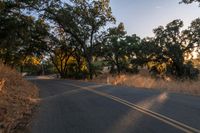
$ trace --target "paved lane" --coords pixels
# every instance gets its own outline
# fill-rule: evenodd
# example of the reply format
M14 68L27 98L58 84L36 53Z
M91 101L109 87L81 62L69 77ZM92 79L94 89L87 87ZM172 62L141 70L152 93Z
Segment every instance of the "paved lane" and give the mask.
M178 128L143 112L136 110L127 104L105 96L100 94L107 94L118 98L155 112L173 119L196 129L200 129L200 98L190 96L174 94L168 94L164 92L149 91L130 88L109 86L103 85L98 85L91 83L67 80L34 80L33 82L40 88L41 104L36 116L30 127L30 133L101 133L130 133L134 132L139 133L159 133L163 132L170 133L174 133L185 132ZM99 92L95 94L93 91L87 90L87 88ZM195 132L195 131L187 129L186 131Z

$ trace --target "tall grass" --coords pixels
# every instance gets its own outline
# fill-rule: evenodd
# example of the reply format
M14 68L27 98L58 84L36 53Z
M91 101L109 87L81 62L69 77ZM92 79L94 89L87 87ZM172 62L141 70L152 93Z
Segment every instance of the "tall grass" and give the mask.
M28 82L24 80L20 74L13 69L10 68L1 64L0 65L0 112L1 118L0 123L3 128L0 129L0 132L6 133L10 133L18 131L15 129L20 129L26 126L33 112L33 108L34 108L36 104L36 100L33 100L38 98L38 90L35 86Z
M167 77L164 79L156 79L150 76L148 72L146 71L142 71L138 74L134 75L128 74L112 75L108 74L106 75L102 75L94 80L95 82L106 83L114 85L120 85L134 87L145 89L163 90L164 91L175 92L188 94L195 95L200 95L200 80L192 81L187 80L183 81L179 81L169 77Z

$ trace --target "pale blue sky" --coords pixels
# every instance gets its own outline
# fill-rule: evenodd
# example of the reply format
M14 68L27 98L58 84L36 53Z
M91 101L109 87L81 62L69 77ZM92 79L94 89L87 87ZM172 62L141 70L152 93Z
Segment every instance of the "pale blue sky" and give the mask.
M179 4L179 0L110 0L113 14L116 18L118 24L119 22L123 22L128 33L129 34L134 34L134 33L140 36L141 37L152 36L153 34L152 30L160 25L165 25L171 21L175 19L180 19L184 21L185 28L188 27L192 20L196 18L200 17L200 8L197 3L188 5L183 4Z

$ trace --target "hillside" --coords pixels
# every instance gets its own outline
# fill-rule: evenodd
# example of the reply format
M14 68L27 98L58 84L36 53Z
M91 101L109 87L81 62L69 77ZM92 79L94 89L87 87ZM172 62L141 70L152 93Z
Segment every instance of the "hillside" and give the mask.
M38 90L35 86L28 82L24 80L20 74L14 70L1 64L0 65L0 115L0 133L13 133L17 132L27 126L28 123L32 115L33 111L37 104L37 100L34 100L38 98Z

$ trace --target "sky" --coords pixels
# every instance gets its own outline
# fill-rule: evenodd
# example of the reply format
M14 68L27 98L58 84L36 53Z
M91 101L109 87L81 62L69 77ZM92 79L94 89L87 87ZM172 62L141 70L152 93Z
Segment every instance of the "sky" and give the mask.
M141 37L153 36L153 29L161 25L164 26L170 22L175 19L179 19L183 20L184 24L184 28L187 28L193 20L199 17L200 17L200 8L198 4L196 3L190 4L188 5L184 4L180 4L178 3L182 0L110 0L110 4L112 9L113 14L117 21L117 25L119 22L123 22L125 26L126 30L129 35L133 34L137 34Z

